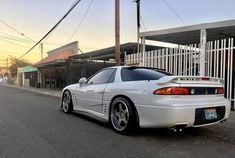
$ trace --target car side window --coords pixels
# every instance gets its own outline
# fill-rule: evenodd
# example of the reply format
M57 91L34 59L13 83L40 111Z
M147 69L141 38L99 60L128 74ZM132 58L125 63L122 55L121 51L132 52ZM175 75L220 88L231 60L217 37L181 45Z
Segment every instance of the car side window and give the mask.
M111 77L115 74L116 70L117 69L110 68L112 69L106 69L99 72L90 78L87 83L88 85L91 84L99 84L110 83L110 79L114 77Z
M116 73L116 69L115 69L110 78L109 83L113 83L115 79Z
M127 81L134 81L151 80L157 80L165 76L167 76L172 75L166 72L160 71L162 70L157 70L157 71L153 69L141 68L135 68L129 67L131 68L122 68L121 73L121 77L124 82Z

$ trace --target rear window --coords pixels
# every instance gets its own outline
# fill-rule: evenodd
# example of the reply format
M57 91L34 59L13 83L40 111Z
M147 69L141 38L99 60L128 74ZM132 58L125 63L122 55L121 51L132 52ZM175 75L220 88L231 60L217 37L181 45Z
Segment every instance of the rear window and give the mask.
M122 68L121 73L121 77L123 81L133 81L150 80L157 80L165 76L169 76L172 74L165 72L166 71L150 68L143 68L133 67L130 67L126 68Z

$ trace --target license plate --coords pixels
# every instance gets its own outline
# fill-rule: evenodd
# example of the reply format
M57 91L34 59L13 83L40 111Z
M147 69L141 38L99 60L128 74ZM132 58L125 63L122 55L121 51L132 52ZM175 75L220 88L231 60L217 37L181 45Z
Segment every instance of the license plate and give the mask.
M204 113L205 111L205 118L206 120L210 120L217 119L217 115L216 110L215 108L210 108L212 109L205 109Z

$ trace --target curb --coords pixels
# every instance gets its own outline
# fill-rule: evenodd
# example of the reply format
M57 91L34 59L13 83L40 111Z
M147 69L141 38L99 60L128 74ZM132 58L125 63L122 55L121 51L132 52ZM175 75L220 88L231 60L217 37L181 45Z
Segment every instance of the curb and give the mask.
M25 87L13 85L5 84L0 84L3 86L13 88L24 90L29 91L36 93L43 94L49 96L56 97L57 98L61 98L61 94L56 94L52 92L53 93L46 91L41 91L36 89L30 88L26 87L28 88ZM63 92L59 91L57 91L61 93Z

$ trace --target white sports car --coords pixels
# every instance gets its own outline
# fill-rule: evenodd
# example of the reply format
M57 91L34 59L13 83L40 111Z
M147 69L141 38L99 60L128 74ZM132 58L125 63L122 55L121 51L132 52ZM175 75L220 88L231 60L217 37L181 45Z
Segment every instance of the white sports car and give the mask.
M224 90L222 80L216 78L187 76L173 76L163 70L159 69L140 67L117 66L103 69L98 72L88 79L84 78L80 79L78 84L69 85L63 89L62 98L60 107L65 113L69 113L73 111L84 114L99 120L106 122L110 122L115 131L119 133L127 133L132 131L139 127L146 128L171 128L177 130L181 130L186 127L197 127L210 125L222 122L229 117L230 109L230 103L224 97Z

